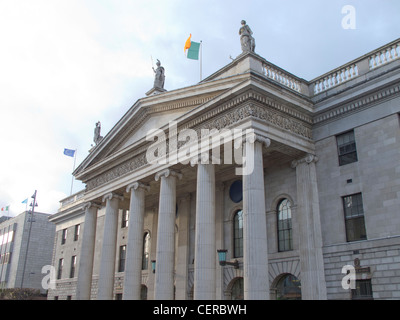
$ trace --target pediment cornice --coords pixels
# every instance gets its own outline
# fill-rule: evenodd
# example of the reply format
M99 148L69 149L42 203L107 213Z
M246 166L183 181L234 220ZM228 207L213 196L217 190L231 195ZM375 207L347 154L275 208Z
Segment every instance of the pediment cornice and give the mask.
M215 129L220 130L226 128L233 128L238 123L244 120L252 118L304 139L311 140L312 136L311 131L312 117L307 113L303 113L292 106L285 105L274 100L273 98L251 89L249 89L227 100L222 96L217 99L212 99L212 97L204 98L202 106L189 112L178 119L178 134L181 130L190 128L196 130L199 134L202 129ZM125 149L114 154L103 160L92 168L90 168L77 177L87 184L87 189L92 190L109 182L131 173L146 166L146 150L152 144L143 138ZM167 125L163 128L167 135L168 129Z

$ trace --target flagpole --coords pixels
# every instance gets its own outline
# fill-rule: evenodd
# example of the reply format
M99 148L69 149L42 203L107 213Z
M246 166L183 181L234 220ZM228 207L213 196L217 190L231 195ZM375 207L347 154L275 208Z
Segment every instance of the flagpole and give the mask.
M74 156L74 161L72 173L71 176L72 174L71 184L70 195L72 195L73 184L74 178L73 173L75 169L76 159L77 149L75 149Z

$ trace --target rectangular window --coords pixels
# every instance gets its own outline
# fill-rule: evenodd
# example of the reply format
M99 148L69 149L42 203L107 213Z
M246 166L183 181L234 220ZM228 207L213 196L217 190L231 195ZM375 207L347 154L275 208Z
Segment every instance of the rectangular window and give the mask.
M353 130L336 136L339 160L339 166L340 166L359 161L358 160L354 132Z
M126 251L126 245L122 245L124 246L120 246L119 259L119 263L118 272L123 272L125 269Z
M70 278L73 278L75 276L76 264L76 256L72 256L71 261L70 276Z
M234 238L234 258L243 257L243 212L244 211L240 210L238 211L237 211L234 217L234 228L233 232Z
M370 279L366 279L364 280L356 280L356 289L352 289L352 299L354 300L369 299L373 299L373 295L371 281Z
M67 229L63 229L62 232L62 236L61 243L62 245L66 243L67 235Z
M121 228L128 227L129 217L129 210L123 210L122 219Z
M346 237L348 242L361 240L365 240L367 239L365 226L363 205L362 201L362 197L361 192L357 194L351 195L343 197L343 204L345 219L346 233Z
M57 278L57 279L61 279L62 275L62 272L64 260L62 257L61 259L59 259L58 267Z
M75 224L74 233L74 241L77 241L79 239L80 229L80 224L76 225Z
M10 263L11 259L11 252L7 252L0 256L0 264L5 264Z

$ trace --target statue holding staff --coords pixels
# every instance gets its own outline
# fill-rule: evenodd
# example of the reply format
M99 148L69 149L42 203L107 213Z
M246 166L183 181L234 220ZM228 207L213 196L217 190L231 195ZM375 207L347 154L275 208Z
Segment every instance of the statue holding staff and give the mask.
M162 67L160 62L157 58L157 61L156 66L157 64L157 69L154 69L154 67L152 67L155 74L154 87L155 88L159 88L163 89L164 88L165 76L165 72L164 67Z

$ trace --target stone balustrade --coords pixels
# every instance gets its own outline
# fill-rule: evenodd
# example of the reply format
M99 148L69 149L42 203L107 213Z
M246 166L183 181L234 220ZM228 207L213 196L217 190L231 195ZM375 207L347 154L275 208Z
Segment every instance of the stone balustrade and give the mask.
M64 199L60 201L60 208L59 210L63 209L64 211L68 206L72 205L76 205L79 200L83 201L84 193L85 195L85 190L82 190L78 192L69 196L70 197L64 198Z
M350 80L395 60L399 58L400 54L400 38L367 54L327 73L311 81L309 87L310 91L310 95L316 95Z
M316 80L313 84L314 90L314 94L317 94L350 80L358 76L359 74L357 64L354 63L334 70L334 71Z
M350 62L327 73L309 82L297 77L282 69L268 62L263 63L262 70L264 76L290 89L302 94L309 96L314 96L358 77L366 73L393 61L400 57L400 38L394 41Z
M400 54L400 42L398 39L394 44L393 42L386 46L382 49L381 48L377 50L370 55L370 69L373 69L399 58Z
M284 70L272 65L273 64L263 64L263 71L264 75L273 80L287 87L300 93L301 91L301 84L300 80L297 79Z

